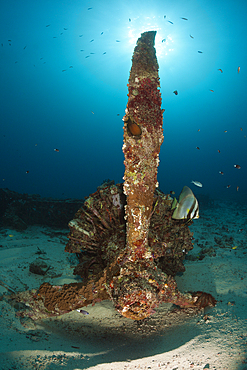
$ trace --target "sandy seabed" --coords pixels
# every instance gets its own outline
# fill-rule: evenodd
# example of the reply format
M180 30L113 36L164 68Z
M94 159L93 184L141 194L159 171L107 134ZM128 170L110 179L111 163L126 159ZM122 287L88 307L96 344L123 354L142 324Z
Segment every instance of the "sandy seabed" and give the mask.
M66 370L95 369L109 370L140 369L167 369L171 370L194 369L241 370L247 369L247 207L242 206L240 211L234 203L223 201L201 212L201 216L190 228L194 233L195 243L185 262L186 272L176 278L180 291L204 291L212 294L217 300L217 306L197 312L189 309L183 310L168 304L161 305L150 318L140 322L133 321L122 317L115 311L111 302L107 301L85 308L90 315L84 315L76 311L57 317L35 322L30 319L20 321L14 308L2 295L8 293L2 283L0 287L0 369L5 370L35 369L44 370L62 369ZM0 227L0 281L17 292L39 287L45 281L58 285L79 281L73 274L73 268L76 262L75 256L64 252L68 231L39 226L33 226L22 232ZM37 275L30 272L29 265L39 257L50 267L45 276Z

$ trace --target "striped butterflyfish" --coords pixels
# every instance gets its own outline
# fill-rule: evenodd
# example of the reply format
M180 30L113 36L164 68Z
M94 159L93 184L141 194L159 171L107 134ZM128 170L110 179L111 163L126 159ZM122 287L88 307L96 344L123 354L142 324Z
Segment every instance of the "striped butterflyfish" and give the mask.
M199 218L199 207L198 202L192 191L189 187L185 186L184 186L181 193L180 194L178 202L176 198L174 198L174 200L172 204L172 209L174 209L173 216L172 214L172 219L178 219L176 220L185 219L189 220L195 218L195 219Z

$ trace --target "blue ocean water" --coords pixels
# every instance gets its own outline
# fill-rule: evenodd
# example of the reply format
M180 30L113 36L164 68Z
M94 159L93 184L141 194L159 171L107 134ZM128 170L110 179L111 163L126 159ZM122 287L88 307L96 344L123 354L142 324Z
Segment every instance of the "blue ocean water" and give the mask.
M213 197L247 202L247 127L246 114L247 50L246 46L247 32L246 14L247 4L244 0L158 0L149 1L111 0L70 0L16 1L0 2L0 91L1 107L0 130L0 187L15 191L59 198L82 198L96 191L97 187L107 178L121 183L124 172L122 147L123 139L123 117L127 102L127 86L133 51L137 40L143 31L157 30L155 46L158 59L164 115L164 142L161 148L158 178L161 190L165 192L174 190L178 195L184 185L190 186L191 180L201 181L203 188L191 186L195 194L207 194ZM238 170L234 165L242 166Z

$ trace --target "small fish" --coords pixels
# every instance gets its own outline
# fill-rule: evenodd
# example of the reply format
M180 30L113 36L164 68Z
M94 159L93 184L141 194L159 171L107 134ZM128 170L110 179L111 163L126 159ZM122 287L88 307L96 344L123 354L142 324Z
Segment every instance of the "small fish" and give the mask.
M63 28L64 30L68 30L68 28Z
M102 36L104 32L101 32L101 34Z
M73 68L73 66L69 66L69 68Z
M199 129L196 131L200 132L200 129Z
M171 21L167 21L171 24L173 24L173 22Z
M27 175L29 172L29 170L27 170L26 173Z
M215 91L211 89L208 91L213 92Z
M27 45L26 47L25 45L23 49L26 49Z
M201 183L198 181L193 181L193 180L190 182L199 187L202 187L203 186L202 183Z
M164 15L164 20L166 17L166 15Z
M237 72L238 70L238 74L240 71L240 67L239 65Z
M217 149L218 153L222 152L218 149L218 151Z
M237 231L241 232L243 231L243 228L242 228Z
M101 55L105 55L107 53L105 52Z
M198 148L197 146L196 149L200 150L199 146Z
M79 50L82 52L85 50L83 49Z
M186 20L187 22L188 19L184 17L181 17L182 20Z
M129 22L131 22L131 19L129 17Z
M12 237L15 235L10 234L7 236Z
M78 36L80 37L84 36L82 35L82 34Z
M94 9L91 7L89 8L87 9L89 10Z
M92 114L95 114L93 113L95 112L91 111Z
M227 185L226 188L230 188L231 186L232 185Z
M204 52L200 51L198 51L199 54L200 52L200 54Z
M225 130L224 133L227 133L227 130Z
M241 126L240 128L241 132L243 130Z
M89 315L89 312L86 311L81 309L77 309L76 311L85 315Z
M89 55L84 58L89 58L90 56Z
M218 69L218 72L219 70L222 74L223 72L223 70L222 69Z
M92 55L96 53L92 52L90 52L91 55L92 53Z
M223 175L225 174L221 171L219 171L219 174Z
M45 26L48 27L51 25L49 24L47 25Z
M176 90L172 92L176 95L178 95L178 91Z
M174 193L176 192L171 190L170 193L172 195L176 194Z
M93 39L89 42L93 42L95 40Z
M237 192L239 190L239 186L237 186L236 189Z
M233 166L238 169L241 169L241 166L236 164Z
M54 149L55 152L59 152L59 149Z
M195 38L191 35L189 36L193 39Z
M237 246L235 246L231 248L234 250L237 249Z
M120 40L116 40L116 42L120 42Z
M63 69L62 72L65 72L66 70L67 69Z
M163 40L162 38L162 42L165 42L166 41L165 37Z
M172 219L178 219L176 220L186 219L188 220L195 219L199 218L199 207L198 202L196 198L190 188L186 186L185 185L181 192L179 198L179 202L175 197L172 205L172 209L175 209L172 216Z

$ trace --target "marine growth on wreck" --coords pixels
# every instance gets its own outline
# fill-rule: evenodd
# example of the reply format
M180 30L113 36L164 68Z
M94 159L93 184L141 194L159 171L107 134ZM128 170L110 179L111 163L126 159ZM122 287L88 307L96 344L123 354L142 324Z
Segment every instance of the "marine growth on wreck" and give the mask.
M128 101L124 118L124 139L123 148L125 169L123 185L108 181L101 185L95 193L90 195L69 223L70 232L68 236L69 240L65 249L68 253L75 253L80 261L73 273L82 277L82 282L55 286L44 282L38 290L17 293L14 299L28 304L28 310L23 310L20 315L29 316L35 319L62 314L110 298L120 314L134 320L142 320L153 314L160 303L165 302L173 303L181 307L202 307L215 304L215 299L209 294L200 292L184 294L178 291L175 279L176 273L184 271L183 261L186 254L193 248L192 241L193 236L188 227L188 221L173 219L172 198L162 193L158 188L157 175L160 147L163 141L163 112L161 108L161 99L157 60L154 45L156 31L144 32L138 40L134 51L128 86Z

